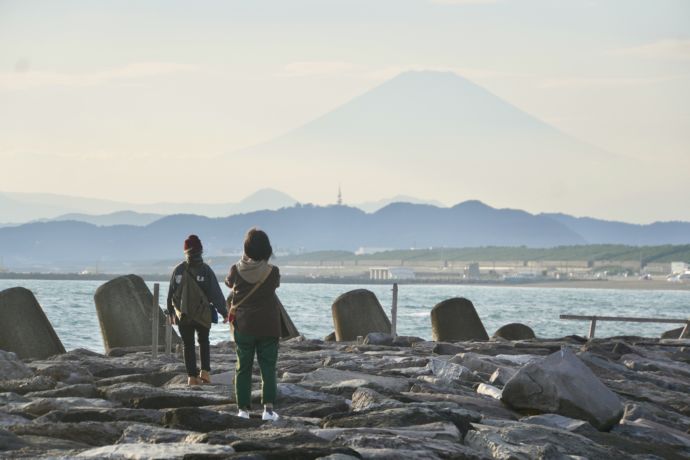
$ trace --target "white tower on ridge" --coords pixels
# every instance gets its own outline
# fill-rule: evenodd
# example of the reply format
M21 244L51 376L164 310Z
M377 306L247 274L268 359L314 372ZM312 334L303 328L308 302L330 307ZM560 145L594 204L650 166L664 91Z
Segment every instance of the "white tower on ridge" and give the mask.
M342 199L342 197L341 188L339 184L338 190L337 201L337 205L341 206L343 204Z

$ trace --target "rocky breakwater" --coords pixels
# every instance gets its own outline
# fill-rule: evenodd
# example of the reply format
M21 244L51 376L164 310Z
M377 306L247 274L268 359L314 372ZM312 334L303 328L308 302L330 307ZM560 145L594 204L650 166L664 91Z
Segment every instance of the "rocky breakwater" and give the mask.
M254 393L255 409L250 420L237 418L231 381L234 367L233 343L225 342L212 346L213 385L186 387L184 367L178 355L163 355L154 361L148 353L113 348L109 357L81 349L46 358L22 361L10 352L0 353L0 458L163 458L340 459L564 459L568 458L611 459L689 458L690 452L690 341L622 337L587 341L575 336L556 340L431 342L410 338L393 341L377 333L362 344L293 338L280 344L278 422L261 421L258 390Z

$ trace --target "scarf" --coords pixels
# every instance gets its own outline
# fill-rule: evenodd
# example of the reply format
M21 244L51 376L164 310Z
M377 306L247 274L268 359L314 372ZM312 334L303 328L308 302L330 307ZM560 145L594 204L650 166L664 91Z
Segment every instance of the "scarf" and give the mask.
M266 260L256 261L244 255L243 255L236 265L240 276L249 283L254 284L258 282L266 276L267 272L271 270L271 268Z
M187 263L191 266L199 266L204 263L203 262L202 252L200 251L186 251L185 254L185 259Z

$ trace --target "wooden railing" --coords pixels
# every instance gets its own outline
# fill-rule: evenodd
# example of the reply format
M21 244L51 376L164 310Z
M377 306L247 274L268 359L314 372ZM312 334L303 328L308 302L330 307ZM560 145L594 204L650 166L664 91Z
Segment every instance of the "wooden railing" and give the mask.
M658 318L621 317L609 316L579 315L574 315L562 314L559 319L572 320L584 320L591 321L588 338L594 338L597 321L610 321L627 322L650 323L686 324L679 337L681 339L690 337L690 318L686 319Z

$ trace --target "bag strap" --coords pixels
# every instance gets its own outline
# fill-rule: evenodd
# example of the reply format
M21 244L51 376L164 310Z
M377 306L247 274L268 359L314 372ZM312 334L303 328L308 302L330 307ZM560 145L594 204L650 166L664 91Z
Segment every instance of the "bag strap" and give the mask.
M210 303L207 295L203 288L201 287L197 281L196 277L198 273L196 272L192 272L191 268L191 264L187 262L185 262L185 270L186 272L194 283L196 283L197 287L198 287L202 297L202 300L207 303Z
M258 281L247 295L246 295L236 304L231 305L231 310L236 311L238 307L254 294L259 287L264 283L272 271L273 266L268 263L268 268L267 273L263 276L261 280ZM234 294L233 299L234 301Z

